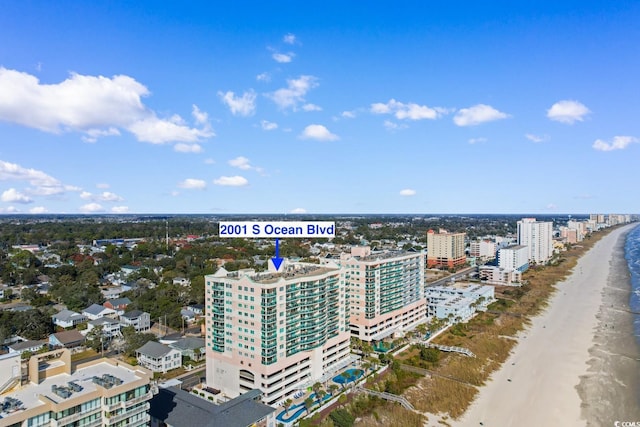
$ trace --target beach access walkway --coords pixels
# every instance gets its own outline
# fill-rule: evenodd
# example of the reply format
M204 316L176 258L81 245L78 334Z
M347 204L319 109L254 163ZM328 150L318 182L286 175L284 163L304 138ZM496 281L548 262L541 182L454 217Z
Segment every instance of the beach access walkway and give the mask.
M357 386L355 390L363 392L382 398L383 399L400 403L403 407L409 410L414 411L414 407L410 404L408 400L401 396L396 395L389 393L383 392L379 392L365 388L361 386Z
M436 348L441 351L450 352L454 352L459 353L465 355L469 357L475 357L475 354L468 349L460 347L452 346L447 346L429 343L425 343L429 347Z

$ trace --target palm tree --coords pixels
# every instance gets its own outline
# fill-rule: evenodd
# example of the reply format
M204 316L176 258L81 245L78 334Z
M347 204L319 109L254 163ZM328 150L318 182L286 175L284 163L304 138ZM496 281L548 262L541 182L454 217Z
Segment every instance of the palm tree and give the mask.
M293 401L290 399L286 399L283 403L283 408L284 406L287 415L289 415L288 411L291 406L293 405Z
M324 391L320 382L317 382L312 385L312 389L315 394L316 398L318 398L318 396L320 393L320 391ZM318 402L320 402L319 399Z
M339 387L335 384L330 384L328 388L331 395L334 395L336 391Z
M318 397L318 403L321 407L323 398L326 396L327 392L323 389L319 389L317 392L316 396Z
M344 380L342 384L343 390L346 388L346 385L351 376L350 375L348 372L344 371L339 375L344 379Z
M306 409L308 414L310 413L310 409L312 408L314 401L310 397L306 399L305 399L304 403L305 409Z

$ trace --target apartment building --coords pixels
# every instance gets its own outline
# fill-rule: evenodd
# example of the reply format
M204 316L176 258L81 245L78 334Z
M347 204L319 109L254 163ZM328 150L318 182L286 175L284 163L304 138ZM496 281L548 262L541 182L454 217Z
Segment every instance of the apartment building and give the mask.
M552 234L553 226L552 222L546 222L538 221L534 218L524 218L517 222L518 245L523 245L528 247L528 258L530 263L542 264L547 262L551 257L553 253L553 243Z
M471 257L475 257L486 260L487 259L492 259L496 257L497 246L496 242L489 240L484 240L474 241L470 243L469 254Z
M521 273L527 270L529 266L529 258L528 260L529 252L528 247L523 245L514 245L498 250L498 266L505 270L515 270L521 272Z
M443 231L437 233L430 229L427 233L427 267L433 267L454 268L465 264L466 260L465 251L465 233L450 233Z
M209 386L219 389L229 397L235 397L253 389L261 389L264 403L272 405L282 401L299 390L323 379L325 375L342 367L350 361L350 335L349 331L346 287L338 266L300 263L290 264L285 263L278 272L256 273L252 268L229 273L222 267L215 274L205 276L206 290L206 381Z
M79 364L72 368L70 351L66 348L37 355L31 357L28 363L29 382L25 385L17 385L7 393L3 394L3 403L0 407L0 426L42 426L69 427L80 426L87 427L110 426L147 426L149 422L149 401L152 397L150 390L151 373L142 367L133 367L123 362L105 358ZM0 370L4 370L4 360L0 360Z
M349 319L351 335L365 341L374 341L383 339L397 332L410 329L426 319L426 302L424 298L424 281L425 259L423 252L389 251L372 253L369 247L352 247L350 254L341 254L340 263L343 270L343 276L349 292Z

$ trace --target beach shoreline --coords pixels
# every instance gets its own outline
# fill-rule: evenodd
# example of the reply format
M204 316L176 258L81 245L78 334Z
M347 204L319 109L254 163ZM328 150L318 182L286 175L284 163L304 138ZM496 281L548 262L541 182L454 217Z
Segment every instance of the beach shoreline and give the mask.
M531 319L531 326L518 334L518 343L505 363L493 374L476 399L460 419L447 421L455 426L535 426L546 425L569 426L614 425L614 421L640 421L634 418L638 406L630 403L636 397L626 388L638 386L638 346L633 338L632 315L629 311L630 279L624 255L625 237L637 224L622 227L605 236L580 258L569 277L556 285L556 290L543 313ZM604 399L612 385L600 382L603 376L616 383L619 392Z

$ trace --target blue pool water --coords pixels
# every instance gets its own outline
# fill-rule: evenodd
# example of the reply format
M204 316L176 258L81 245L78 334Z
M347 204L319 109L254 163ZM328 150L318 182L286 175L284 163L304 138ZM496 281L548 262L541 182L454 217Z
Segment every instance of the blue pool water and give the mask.
M306 413L306 408L303 402L296 405L293 405L289 408L288 415L286 410L284 410L278 414L276 418L278 422L288 423L292 422L299 417ZM317 405L316 393L312 393L309 397L314 401L312 408ZM331 398L331 394L327 394L323 397L323 401Z
M339 384L343 384L355 381L363 375L363 371L360 369L349 369L345 371L345 372L350 375L346 378L341 375L338 375L333 378L333 381Z

